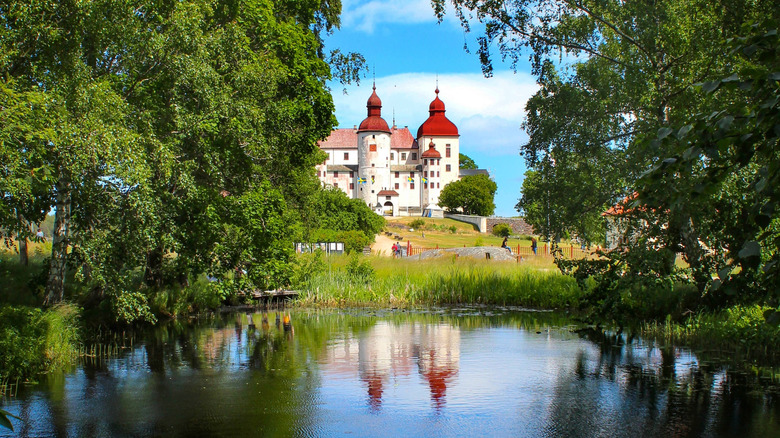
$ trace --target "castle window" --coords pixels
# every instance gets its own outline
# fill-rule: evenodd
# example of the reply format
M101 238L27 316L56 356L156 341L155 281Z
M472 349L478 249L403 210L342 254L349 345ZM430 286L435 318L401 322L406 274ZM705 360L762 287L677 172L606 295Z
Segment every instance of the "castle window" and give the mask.
M386 200L391 200L391 196L386 196Z
M318 169L317 174L317 176L320 177L321 175L321 173Z
M334 188L338 188L338 183L336 182L334 182L333 185Z
M427 159L422 160L425 162L422 164L427 165L428 164Z
M440 177L440 171L437 171L436 174L437 177Z
M428 187L428 183L424 183L424 188L427 189Z
M440 189L440 183L438 182L436 184L438 189L439 187Z
M377 150L377 145L375 144L370 144L369 149L372 152L376 152Z
M333 173L333 177L336 178L339 176L338 173L338 171L334 171Z
M446 156L447 158L451 157L451 146L450 144L446 144Z
M428 175L428 171L424 171L424 173L423 177L426 177L427 179Z
M417 159L417 153L412 153L411 158L412 160L416 161Z
M445 170L448 172L452 171L451 170L451 165L449 164L447 164Z
M412 178L414 178L415 175L414 172L410 172L409 176Z
M344 160L348 160L349 158L349 154L350 153L346 152L344 154Z
M399 183L395 183L394 187L397 191L400 187L399 186Z
M395 172L395 178L399 178L400 176L400 172Z
M410 185L410 189L414 189L415 187L415 186L414 182L411 182Z
M390 155L390 159L393 160L394 160L395 156L394 153L391 153Z
M354 171L350 171L350 177L353 178L354 176Z
M401 159L404 160L406 160L407 155L406 153L402 153L401 155Z
M349 188L351 189L349 190L354 190L354 183L350 183Z

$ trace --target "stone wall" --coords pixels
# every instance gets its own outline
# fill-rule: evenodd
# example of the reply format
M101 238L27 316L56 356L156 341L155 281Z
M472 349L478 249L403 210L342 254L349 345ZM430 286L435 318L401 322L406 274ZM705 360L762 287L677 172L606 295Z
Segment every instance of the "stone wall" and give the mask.
M487 223L486 218L482 216L468 215L458 214L444 213L444 217L463 222L472 224L476 226L479 232L486 232L487 227Z
M470 223L476 226L480 232L487 233L492 233L494 226L501 223L508 224L513 230L513 235L518 235L522 234L529 235L533 234L533 230L531 226L525 222L522 218L487 217L467 215L444 213L445 217L463 222Z
M533 234L533 230L531 226L525 222L523 218L507 218L494 217L486 219L486 229L484 232L492 233L494 226L501 223L508 224L513 230L513 235L517 235L522 234L529 235Z

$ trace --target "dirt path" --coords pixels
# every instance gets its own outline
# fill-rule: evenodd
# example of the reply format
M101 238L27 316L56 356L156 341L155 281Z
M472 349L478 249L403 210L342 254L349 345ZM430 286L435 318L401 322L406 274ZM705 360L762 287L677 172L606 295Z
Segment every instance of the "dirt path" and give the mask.
M377 234L375 237L375 243L371 245L371 249L372 253L378 253L379 255L391 257L392 255L392 246L395 241L383 234Z

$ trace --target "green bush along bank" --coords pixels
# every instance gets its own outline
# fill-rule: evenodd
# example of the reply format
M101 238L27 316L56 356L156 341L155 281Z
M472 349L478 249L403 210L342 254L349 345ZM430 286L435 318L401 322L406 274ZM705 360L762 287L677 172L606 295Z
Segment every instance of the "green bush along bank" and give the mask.
M25 380L33 378L38 374L65 367L75 362L78 356L80 340L79 321L79 313L77 308L71 305L63 304L47 310L25 306L16 306L4 305L0 306L0 352L0 383L4 388L8 384L13 384L18 380Z

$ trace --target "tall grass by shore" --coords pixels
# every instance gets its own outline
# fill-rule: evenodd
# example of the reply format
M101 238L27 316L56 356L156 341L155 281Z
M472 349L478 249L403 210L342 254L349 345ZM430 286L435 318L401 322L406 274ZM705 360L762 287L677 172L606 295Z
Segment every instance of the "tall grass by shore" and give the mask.
M576 307L581 293L573 279L551 270L542 270L512 262L491 262L463 258L455 259L415 260L374 257L363 260L364 268L359 272L350 269L346 257L328 259L328 265L325 270L311 277L306 284L299 300L301 305L314 304L329 306L383 306L402 307L423 305L474 304L506 305L550 309Z
M757 305L744 306L740 305L717 311L692 314L682 321L646 322L640 326L640 334L645 338L654 339L663 344L687 345L693 348L707 350L714 349L737 353L741 356L762 359L777 359L780 355L780 327L768 324L762 314L769 308Z

